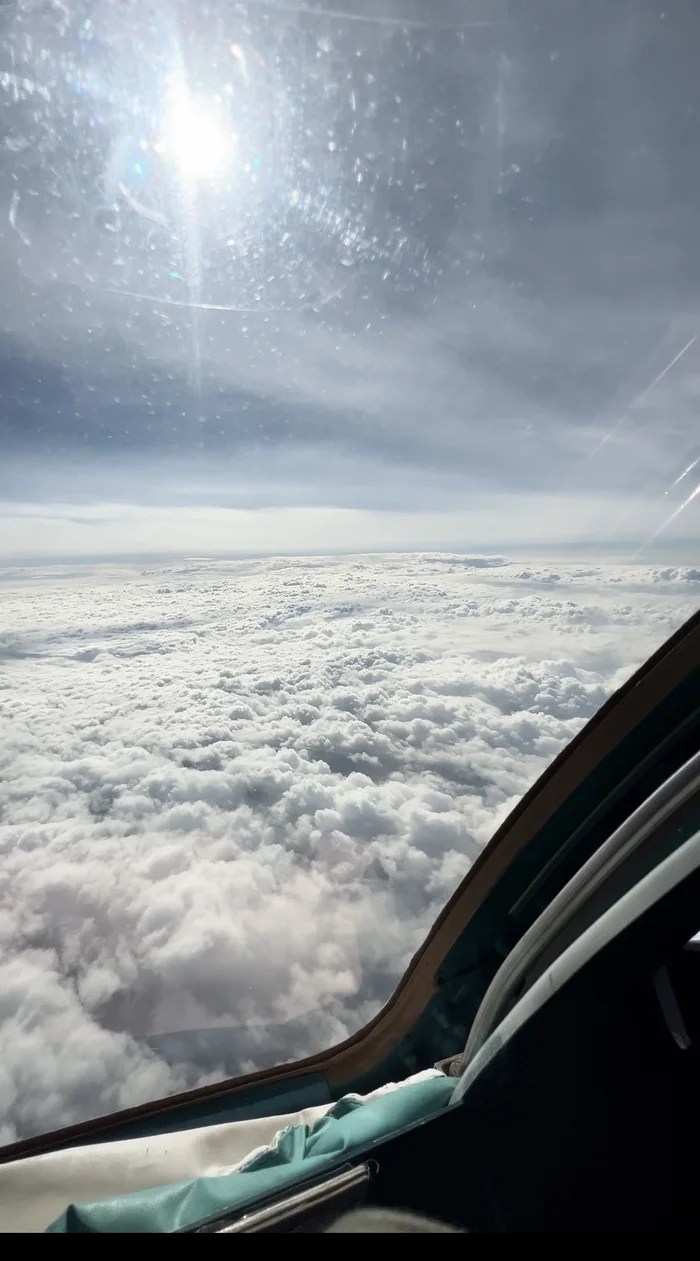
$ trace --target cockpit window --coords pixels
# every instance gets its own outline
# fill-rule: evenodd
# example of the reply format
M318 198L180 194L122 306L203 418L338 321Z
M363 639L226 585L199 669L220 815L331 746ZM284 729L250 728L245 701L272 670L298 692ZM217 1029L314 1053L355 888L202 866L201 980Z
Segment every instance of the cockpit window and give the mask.
M324 1049L357 1030L382 1007L446 900L517 800L616 687L698 607L699 369L696 137L699 102L695 5L538 0L347 0L343 7L278 0L9 0L0 10L0 1134L4 1142Z

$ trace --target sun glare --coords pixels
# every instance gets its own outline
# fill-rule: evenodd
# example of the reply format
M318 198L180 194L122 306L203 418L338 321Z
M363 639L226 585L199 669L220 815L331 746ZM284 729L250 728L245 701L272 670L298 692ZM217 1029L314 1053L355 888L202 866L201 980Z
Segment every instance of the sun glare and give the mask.
M185 89L173 89L169 95L166 106L161 150L173 163L182 179L188 181L213 178L222 173L235 151L236 138L214 103L196 98Z

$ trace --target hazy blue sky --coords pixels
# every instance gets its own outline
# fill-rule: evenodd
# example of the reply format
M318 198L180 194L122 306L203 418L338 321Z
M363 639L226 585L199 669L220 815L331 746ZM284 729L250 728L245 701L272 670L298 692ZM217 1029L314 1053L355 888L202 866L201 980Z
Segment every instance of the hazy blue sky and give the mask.
M347 547L459 547L581 543L630 550L647 541L697 486L698 426L698 138L697 11L693 0L521 0L349 1L342 17L312 4L83 0L61 5L35 0L2 8L0 31L0 556ZM663 531L669 553L698 534L696 500Z

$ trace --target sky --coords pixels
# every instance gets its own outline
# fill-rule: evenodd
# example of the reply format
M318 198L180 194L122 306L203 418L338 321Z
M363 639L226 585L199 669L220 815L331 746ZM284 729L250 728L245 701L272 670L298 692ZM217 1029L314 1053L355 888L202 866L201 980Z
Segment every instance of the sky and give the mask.
M353 0L334 17L332 5L180 0L25 0L3 6L0 15L0 555L5 560L214 552L351 550L581 546L691 561L698 524L698 374L696 234L700 189L694 175L698 105L692 0L618 0L434 0Z
M494 831L541 772L607 698L697 607L700 569L599 563L529 563L511 558L422 553L395 555L3 568L0 574L0 1138L4 1142L324 1049L356 1031L382 1007L443 906Z

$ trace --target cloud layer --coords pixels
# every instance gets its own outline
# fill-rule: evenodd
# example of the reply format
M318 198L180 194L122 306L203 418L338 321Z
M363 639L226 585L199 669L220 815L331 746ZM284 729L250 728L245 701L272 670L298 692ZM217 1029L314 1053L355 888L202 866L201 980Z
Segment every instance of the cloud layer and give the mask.
M241 1071L319 1050L359 1028L384 1002L437 914L495 828L535 778L608 696L697 606L699 570L588 564L512 564L505 558L419 555L224 562L197 560L154 567L87 566L4 570L0 636L0 1098L3 1142ZM221 1030L203 1056L163 1035L192 1029Z

